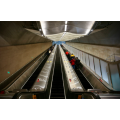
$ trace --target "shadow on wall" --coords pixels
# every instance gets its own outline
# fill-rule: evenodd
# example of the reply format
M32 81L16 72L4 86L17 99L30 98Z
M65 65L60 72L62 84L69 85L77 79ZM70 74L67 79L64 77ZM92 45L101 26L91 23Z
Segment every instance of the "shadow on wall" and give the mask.
M56 41L52 42L52 45L57 44L58 45L63 43L66 44L65 41Z

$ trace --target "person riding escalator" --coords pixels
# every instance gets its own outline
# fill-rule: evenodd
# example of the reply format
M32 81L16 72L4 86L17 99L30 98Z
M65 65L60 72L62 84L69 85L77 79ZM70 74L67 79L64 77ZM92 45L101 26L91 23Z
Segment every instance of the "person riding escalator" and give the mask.
M73 57L70 62L73 68L74 70L75 68L75 59Z
M79 59L78 58L78 57L75 58L76 62L75 60L75 66L76 70L79 70L79 68L82 68L82 65Z

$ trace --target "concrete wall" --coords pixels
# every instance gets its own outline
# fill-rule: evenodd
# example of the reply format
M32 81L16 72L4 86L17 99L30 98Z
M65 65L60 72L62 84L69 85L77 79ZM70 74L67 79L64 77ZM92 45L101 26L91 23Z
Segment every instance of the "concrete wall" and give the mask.
M22 45L14 46L0 47L0 82L4 80L10 76L18 70L24 66L33 59L40 54L50 47L52 44L52 42L49 42L45 43L40 43L34 44ZM7 73L9 70L10 74Z
M114 21L112 25L108 26L109 27L105 29L95 33L91 34L87 36L82 37L74 40L71 40L71 42L76 43L90 44L99 45L103 45L115 47L120 47L120 21Z
M26 44L32 44L39 43L50 42L52 41L46 38L35 34L23 28L22 25L18 25L23 22L6 21L0 21L0 47L5 46L21 45Z
M115 47L111 47L98 45L91 45L87 44L75 43L66 42L66 44L67 44L74 47L75 48L76 48L83 51L91 54L101 58L104 59L105 59L111 55L114 54L120 54L120 48Z

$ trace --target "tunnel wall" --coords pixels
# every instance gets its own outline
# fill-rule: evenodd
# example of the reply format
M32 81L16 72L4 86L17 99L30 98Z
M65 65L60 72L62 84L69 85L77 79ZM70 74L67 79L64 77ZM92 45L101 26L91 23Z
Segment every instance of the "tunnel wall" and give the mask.
M33 24L31 23L35 23L35 21L31 22L32 21L0 21L0 82L4 80L13 74L18 70L24 66L28 63L33 59L50 47L52 44L51 40L48 39L39 35L37 35L25 29L27 27L32 30L35 27L31 26ZM10 74L7 73L9 70ZM40 31L36 30L37 31L39 32ZM37 25L36 28L37 29Z
M10 76L18 70L24 66L28 63L33 59L43 52L47 49L52 45L52 42L48 42L46 43L30 44L26 45L10 46L4 47L0 47L0 82L4 80ZM9 70L10 74L7 73Z
M29 44L42 43L46 42L50 42L52 41L46 38L35 34L27 30L23 27L22 26L22 22L18 21L14 22L16 21L0 21L0 47L5 46L18 45Z
M92 45L88 44L74 43L67 42L65 43L73 47L83 51L87 53L91 54L100 58L105 59L109 57L111 55L116 54L120 54L120 48L116 47L111 47L99 45Z
M102 30L91 34L74 40L69 41L75 43L91 44L98 45L102 45L116 47L120 47L120 22L118 21L113 21L113 24L112 24L105 29Z

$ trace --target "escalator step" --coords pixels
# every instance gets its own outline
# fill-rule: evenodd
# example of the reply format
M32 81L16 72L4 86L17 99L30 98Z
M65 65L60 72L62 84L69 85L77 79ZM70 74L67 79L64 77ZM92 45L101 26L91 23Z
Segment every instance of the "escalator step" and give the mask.
M59 49L57 46L57 50L56 53L57 51L56 56L55 66L53 80L51 92L51 99L65 99L64 96L64 92L62 78L61 68L60 63L59 53Z

